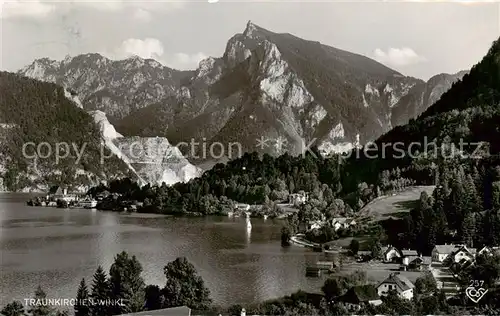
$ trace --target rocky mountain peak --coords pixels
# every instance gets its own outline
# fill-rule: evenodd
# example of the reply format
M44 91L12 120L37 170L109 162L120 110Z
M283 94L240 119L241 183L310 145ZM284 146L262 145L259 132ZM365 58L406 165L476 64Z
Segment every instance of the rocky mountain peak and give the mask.
M248 37L252 37L252 36L257 30L257 26L254 24L249 20L247 23L246 27L244 31L243 36Z

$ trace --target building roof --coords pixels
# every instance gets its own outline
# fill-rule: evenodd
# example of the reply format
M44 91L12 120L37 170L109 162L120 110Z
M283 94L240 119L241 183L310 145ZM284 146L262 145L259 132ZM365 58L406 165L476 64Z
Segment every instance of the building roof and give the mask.
M48 194L54 195L58 194L56 195L63 195L64 192L63 191L64 188L60 186L53 186L49 189L49 193Z
M358 304L362 302L367 302L377 300L381 299L380 298L375 287L370 284L365 285L361 285L352 287L341 297L341 301L353 304Z
M392 246L384 246L380 248L382 249L381 250L384 255L388 253L390 250L394 250L398 252L398 254L402 254L401 253L396 247Z
M436 249L437 252L441 254L450 254L456 250L459 246L452 244L448 245L436 245L434 249Z
M412 282L408 280L408 278L403 275L399 273L391 273L385 280L380 283L378 287L383 284L387 284L387 283L396 285L396 287L398 290L398 292L403 292L407 290L413 289L415 287L413 283Z
M407 256L409 264L410 263L423 263L423 259L421 257L417 256Z
M333 223L336 223L343 224L349 220L348 218L342 217L338 217L340 218L335 218L333 219Z
M469 248L465 246L459 246L454 252L454 253L458 253L458 252L463 250L464 251L471 253L469 254L474 254L478 251L477 250L476 248Z
M191 314L191 309L185 306L179 306L181 307L177 307L162 309L149 311L145 311L136 313L125 314L119 315L122 316L190 316Z
M403 256L418 256L418 254L416 250L412 250L406 249L408 250L402 250L401 252Z

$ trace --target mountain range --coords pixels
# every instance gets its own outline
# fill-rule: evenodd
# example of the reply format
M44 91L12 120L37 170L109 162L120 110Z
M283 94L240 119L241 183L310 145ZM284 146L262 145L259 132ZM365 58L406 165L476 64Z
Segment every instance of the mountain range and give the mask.
M424 111L467 72L440 74L427 81L405 76L369 58L287 34L274 33L256 25L249 21L243 33L234 35L227 43L223 56L218 58L211 57L201 61L198 69L191 71L179 71L166 67L155 61L134 56L125 60L113 61L98 54L81 55L60 61L38 59L18 72L22 75L59 84L76 93L87 109L103 111L118 131L125 136L165 137L173 144L194 140L208 143L219 142L223 144L238 142L245 151L261 151L276 154L282 149L295 154L312 142L325 152L348 150L358 143L362 144L375 139L395 126L403 124ZM256 140L262 137L270 140L285 139L287 148L278 148L270 142L268 148L256 148Z
M95 53L80 55L57 61L46 58L38 59L17 72L17 76L23 76L56 85L50 87L62 86L62 94L79 110L91 117L100 135L100 142L124 163L125 169L140 181L153 183L186 181L201 174L201 170L193 165L207 161L198 158L199 153L175 147L181 142L197 141L205 143L240 144L243 152L257 151L276 154L286 151L293 154L299 153L310 144L317 146L323 153L347 151L354 147L376 139L396 126L405 124L425 111L446 91L468 72L464 71L454 74L439 74L426 81L406 76L367 57L287 34L274 33L256 25L249 21L243 33L237 34L228 40L223 56L203 59L195 71L179 71L165 66L154 60L134 56L124 60L112 60ZM141 148L161 154L152 158L143 152L138 155L130 148L132 143L139 143ZM259 149L256 139L271 140ZM1 120L5 124L17 123L9 120Z

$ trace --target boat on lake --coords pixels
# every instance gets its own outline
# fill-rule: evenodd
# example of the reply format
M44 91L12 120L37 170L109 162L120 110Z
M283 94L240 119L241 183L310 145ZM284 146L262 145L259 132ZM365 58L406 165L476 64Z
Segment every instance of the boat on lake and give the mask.
M87 198L78 202L78 203L76 206L80 208L91 209L95 208L97 205L97 201L93 199Z

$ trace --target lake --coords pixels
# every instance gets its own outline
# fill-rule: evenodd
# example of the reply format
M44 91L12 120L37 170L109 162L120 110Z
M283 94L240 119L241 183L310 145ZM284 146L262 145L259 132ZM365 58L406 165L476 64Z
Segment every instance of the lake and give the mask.
M252 229L248 231L245 218L211 217L160 217L137 214L132 216L109 212L73 209L69 210L44 207L29 207L24 203L30 196L25 194L0 194L0 308L14 299L22 300L32 297L38 284L46 291L48 298L75 298L79 281L84 277L88 282L99 264L108 272L116 254L124 250L138 258L143 267L143 276L147 284L165 285L163 269L168 262L182 256L187 258L196 268L210 290L213 302L220 305L249 304L290 294L299 289L318 292L324 280L304 277L306 265L319 259L321 255L296 246L283 249L280 244L281 220L251 219Z

